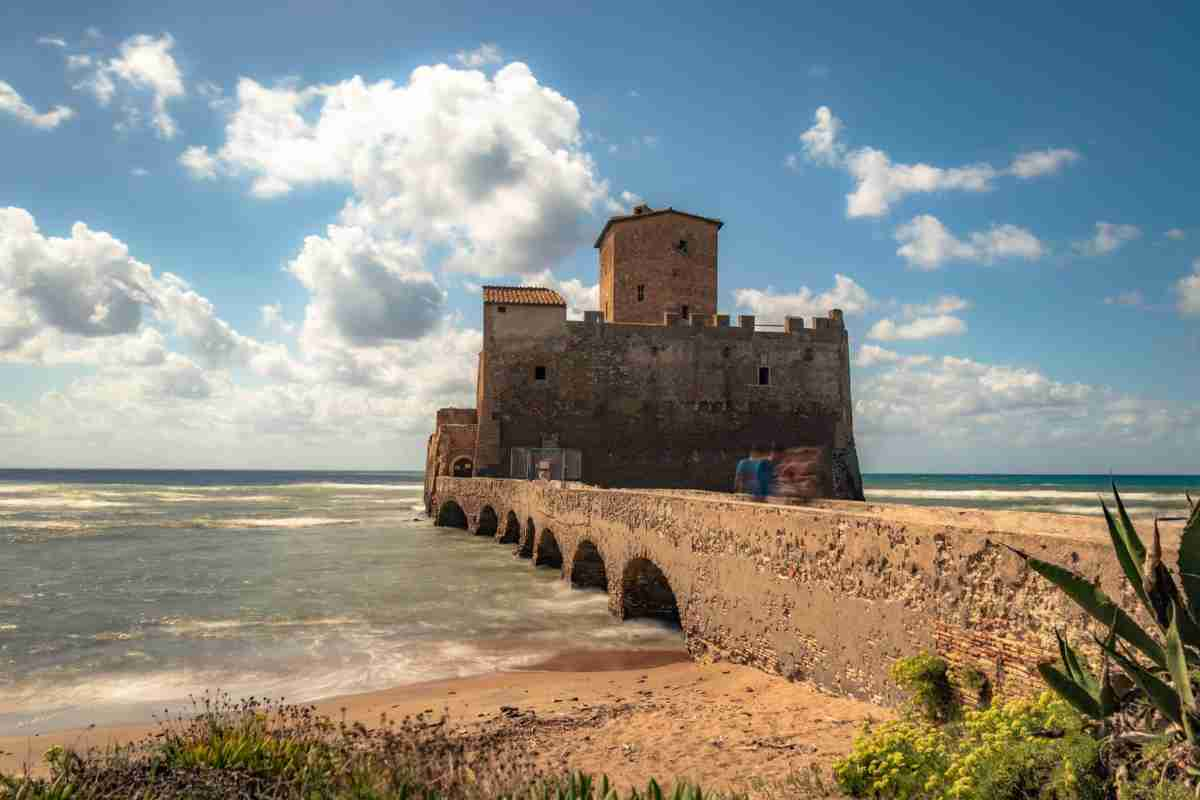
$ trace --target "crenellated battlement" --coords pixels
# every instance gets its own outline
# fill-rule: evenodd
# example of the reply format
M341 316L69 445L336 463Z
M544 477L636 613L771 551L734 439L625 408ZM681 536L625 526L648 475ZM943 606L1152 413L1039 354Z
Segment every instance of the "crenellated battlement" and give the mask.
M693 332L700 335L734 338L760 337L777 339L783 337L800 341L839 342L845 333L843 311L834 308L827 317L813 317L811 327L806 325L806 318L788 316L782 325L763 326L754 315L737 315L737 325L732 325L729 314L693 315L686 319L674 312L663 312L663 323L627 322L612 322L605 320L602 311L584 311L584 320L566 320L569 329L578 331L590 328L602 328L612 330L630 330L646 333L656 330L680 331L680 335L688 335Z

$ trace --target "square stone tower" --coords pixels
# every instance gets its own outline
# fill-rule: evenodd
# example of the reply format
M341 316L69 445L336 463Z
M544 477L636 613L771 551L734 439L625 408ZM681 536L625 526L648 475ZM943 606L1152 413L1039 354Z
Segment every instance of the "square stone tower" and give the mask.
M607 322L663 324L665 312L678 313L684 320L694 316L709 317L717 312L718 231L724 224L719 220L686 213L670 208L655 210L640 204L630 214L609 218L594 245L600 252L600 310Z

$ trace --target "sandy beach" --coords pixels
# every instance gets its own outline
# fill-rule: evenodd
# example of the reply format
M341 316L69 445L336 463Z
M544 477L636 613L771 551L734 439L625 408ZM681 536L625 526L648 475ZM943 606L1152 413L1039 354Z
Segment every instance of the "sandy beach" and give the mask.
M741 665L693 663L674 651L574 652L525 670L404 686L381 691L330 698L313 703L321 713L374 726L383 714L395 718L422 713L447 717L454 728L514 739L546 769L571 768L606 774L621 785L641 784L653 776L664 782L683 777L710 787L753 792L764 782L779 782L817 767L828 777L830 764L847 751L864 722L889 718L892 712L865 702L837 697ZM136 740L155 728L140 724L51 731L0 739L0 772L17 773L27 765L42 772L41 753L55 745L89 748Z

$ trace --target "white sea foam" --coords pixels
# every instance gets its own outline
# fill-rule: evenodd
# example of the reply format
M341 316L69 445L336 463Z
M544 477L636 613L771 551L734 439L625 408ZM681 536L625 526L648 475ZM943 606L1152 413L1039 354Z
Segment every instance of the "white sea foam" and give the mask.
M90 498L41 496L28 498L0 498L0 506L15 508L40 509L91 509L128 507L130 503L99 500Z
M178 635L218 633L224 631L234 631L255 628L283 628L306 627L345 626L358 624L362 620L346 617L333 617L304 620L241 620L235 619L217 620L165 619L160 621L161 625Z
M8 527L27 530L50 530L73 531L82 530L89 526L82 521L70 520L43 521L39 520L13 520L0 527Z
M1056 490L1018 489L1007 490L991 489L865 489L865 496L869 500L904 499L976 500L1007 501L1032 500L1055 500L1078 501L1093 500L1101 493L1089 490L1063 491ZM1125 501L1184 503L1182 495L1152 492L1122 492L1121 497Z
M246 527L253 528L301 528L321 526L357 524L363 520L352 518L306 517L281 517L279 518L236 518L221 520L206 520L199 523L205 527L236 528Z
M4 632L16 630L20 627L15 624L0 624L0 632Z
M299 488L325 488L370 491L400 491L418 489L423 489L424 485L420 483L374 484L366 484L335 482L315 482L311 483L298 483L289 485Z

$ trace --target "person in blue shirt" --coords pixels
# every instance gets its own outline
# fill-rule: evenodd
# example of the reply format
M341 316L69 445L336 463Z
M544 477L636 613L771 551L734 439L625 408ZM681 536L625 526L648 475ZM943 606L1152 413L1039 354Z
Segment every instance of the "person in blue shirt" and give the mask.
M748 457L740 460L737 465L735 472L734 492L740 494L748 493L756 496L758 492L758 459Z

